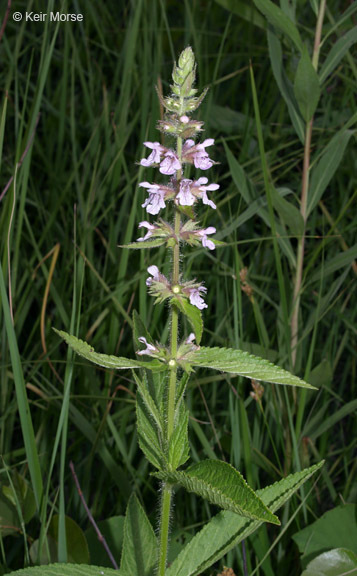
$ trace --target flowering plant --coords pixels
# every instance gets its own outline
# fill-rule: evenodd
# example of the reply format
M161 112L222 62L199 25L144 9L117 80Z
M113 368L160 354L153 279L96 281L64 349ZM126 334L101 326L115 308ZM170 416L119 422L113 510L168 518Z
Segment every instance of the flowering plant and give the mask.
M172 272L169 278L162 274L155 264L149 265L147 283L149 293L159 302L168 301L170 309L170 339L168 347L154 340L138 315L133 315L134 337L138 347L136 360L96 353L90 345L64 332L57 331L77 353L99 365L114 369L132 369L137 388L137 425L140 447L156 471L152 474L161 482L160 529L157 537L138 499L134 495L129 501L125 523L120 572L122 576L148 576L156 571L159 576L192 576L200 574L265 522L280 524L275 512L322 463L288 477L256 493L248 486L241 474L228 463L215 460L198 461L185 469L181 469L191 455L188 434L189 414L184 402L185 391L190 374L196 368L208 368L273 383L311 388L306 382L263 359L252 356L240 350L200 346L203 332L202 311L208 307L204 299L208 289L196 280L184 280L180 250L182 243L214 250L219 243L211 237L217 230L212 226L203 229L194 215L201 202L214 210L217 206L208 194L219 190L219 184L210 183L204 175L192 180L186 176L186 166L191 165L198 170L206 171L216 164L207 151L215 142L210 138L196 144L195 139L202 130L203 123L191 118L191 114L200 106L205 95L198 96L194 87L196 67L193 51L188 47L181 54L173 72L172 95L160 100L168 115L158 125L164 134L175 138L175 148L169 148L157 142L144 142L151 153L139 163L145 167L157 167L160 174L170 177L165 183L140 182L148 195L142 206L149 215L158 217L156 221L143 220L139 226L146 234L126 247L132 249L148 249L166 245L172 256ZM170 520L174 490L179 485L223 509L186 546L168 568L167 563ZM179 315L185 316L193 329L189 335L179 335ZM175 216L169 223L161 215L170 203Z

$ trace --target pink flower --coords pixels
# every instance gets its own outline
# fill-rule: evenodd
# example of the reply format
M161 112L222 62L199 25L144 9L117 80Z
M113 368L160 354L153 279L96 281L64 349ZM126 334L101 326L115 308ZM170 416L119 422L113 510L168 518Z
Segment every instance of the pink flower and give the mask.
M153 281L160 282L160 275L162 278L161 272L160 274L158 267L155 265L151 265L147 270L149 273L153 278L151 278L149 277L146 281L146 285L150 287Z
M136 353L139 355L151 355L158 352L158 349L154 346L152 344L148 343L145 337L140 337L138 338L139 342L140 342L146 345L146 349L145 350L137 351Z
M203 310L203 309L208 307L208 306L204 301L200 295L200 292L206 293L207 289L206 288L202 286L198 286L197 288L191 288L189 291L189 295L190 303L198 308L198 309Z
M176 195L176 199L178 200L180 205L185 206L191 206L194 204L195 200L195 196L192 194L191 189L192 181L188 179L183 179L180 183L180 190L178 194Z
M214 191L218 189L219 189L219 185L214 183L207 186L204 184L207 184L208 180L206 177L201 177L193 184L198 188L197 197L198 197L202 199L203 204L209 205L210 206L214 209L216 209L216 206L213 201L209 200L207 196L207 191Z
M164 153L166 149L158 142L144 142L144 145L149 148L152 149L152 153L150 155L147 159L142 159L140 162L141 165L147 167L153 165L151 164L156 164L160 163L161 157Z
M175 173L176 171L181 169L181 164L177 156L172 150L168 150L165 154L164 158L161 162L160 167L159 169L160 173L167 175L171 175Z
M169 188L165 186L161 186L156 184L151 184L147 182L143 182L139 183L140 187L148 188L149 196L142 205L146 209L149 214L155 215L159 213L160 209L166 207L165 202L165 197Z
M137 239L138 242L147 240L148 239L152 236L152 231L157 229L157 227L153 225L146 221L143 221L139 223L138 228L140 228L144 227L148 229L148 231L144 237L141 237Z
M199 230L193 233L201 239L203 247L207 247L210 251L215 249L215 245L213 241L207 238L207 234L208 235L216 233L216 228L212 227L208 227L208 228L200 230Z
M183 161L194 164L196 168L204 170L211 168L214 163L214 161L210 159L208 154L205 149L205 148L210 146L214 144L214 139L207 139L203 142L199 144L195 145L193 140L187 139L183 147L182 153L183 157Z
M194 333L190 333L188 337L185 341L184 343L187 344L192 344L193 342L196 338Z

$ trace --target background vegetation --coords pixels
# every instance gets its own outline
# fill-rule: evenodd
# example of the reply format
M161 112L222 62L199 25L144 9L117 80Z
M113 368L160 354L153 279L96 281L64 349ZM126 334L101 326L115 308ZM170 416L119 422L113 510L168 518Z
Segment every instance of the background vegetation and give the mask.
M268 50L266 21L250 2L220 0L139 0L99 3L92 0L13 2L0 46L2 65L0 147L1 169L0 241L2 270L13 316L13 338L4 290L1 295L0 481L2 486L0 557L3 572L22 567L31 557L31 547L53 515L58 516L58 529L51 527L54 541L64 535L64 513L87 531L89 524L68 464L72 460L92 514L98 522L124 513L129 495L134 489L150 516L157 510L157 487L138 445L135 430L134 383L130 373L124 375L94 368L70 354L50 328L66 329L93 343L97 351L133 357L130 314L137 309L157 340L168 330L162 308L154 307L145 287L146 267L154 263L168 273L164 250L135 254L118 247L140 236L136 224L146 216L140 205L146 195L137 182L155 177L137 164L144 153L143 141L161 138L155 128L161 112L154 85L167 94L173 61L186 45L192 45L198 62L198 87L211 86L200 112L207 136L216 138L214 179L221 187L215 198L218 209L204 224L215 226L227 246L211 252L187 249L186 272L205 281L208 291L203 344L241 347L279 363L319 387L319 392L292 391L268 385L254 398L251 381L210 373L193 375L188 392L193 459L220 456L240 469L254 489L273 482L287 473L326 458L320 481L301 492L282 512L283 529L264 527L245 544L249 574L286 575L300 574L299 551L291 536L332 508L356 500L356 296L356 171L354 122L331 157L342 155L307 220L296 363L292 357L290 332L299 230L295 214L299 211L304 148L291 123L288 108L276 82ZM311 150L312 165L317 165L326 146L356 113L356 53L353 43L335 70L324 79L313 126ZM213 512L193 496L180 492L175 507L174 549ZM330 1L323 24L323 38L348 8L352 15L330 34L320 51L322 63L335 43L357 23L349 1ZM314 39L315 1L280 2L291 17L296 7L296 23L311 54ZM84 13L82 23L14 22L12 12L58 10ZM264 159L258 146L258 129L262 130L268 174L284 203L276 202L269 211L264 180ZM298 59L289 39L280 33L285 71L293 81ZM249 68L252 62L262 123L256 122ZM224 562L242 574L242 549L236 550ZM87 533L94 563L101 556L92 534ZM44 505L36 515L34 503L44 494ZM276 253L272 237L279 235ZM2 18L6 12L6 1L1 4Z

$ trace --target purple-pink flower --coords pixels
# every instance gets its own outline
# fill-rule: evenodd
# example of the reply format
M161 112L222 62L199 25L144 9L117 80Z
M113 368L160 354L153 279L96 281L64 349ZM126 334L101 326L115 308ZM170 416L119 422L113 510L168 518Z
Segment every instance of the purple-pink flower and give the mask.
M214 209L216 209L216 206L213 201L209 200L208 196L207 195L207 191L213 191L218 190L220 186L217 184L213 183L206 186L208 179L205 177L200 177L194 184L194 186L198 188L197 197L201 198L203 203L204 204L208 205Z
M207 195L207 191L214 191L219 189L219 185L214 183L206 186L208 179L205 177L200 177L197 181L193 181L189 179L182 179L180 182L180 187L179 191L176 196L175 201L179 204L183 206L191 206L195 203L196 199L201 199L204 204L208 205L214 209L216 209L216 206L213 201L210 200Z
M176 171L181 169L181 163L180 163L176 153L171 149L169 149L163 146L158 142L144 142L144 145L152 150L152 152L146 160L145 158L140 161L140 164L145 167L148 167L154 164L160 164L159 170L162 174L169 175L173 175Z
M155 265L149 266L147 270L152 277L153 278L147 278L146 283L147 287L151 285L153 281L160 282L160 276L162 277L161 272L160 274L158 267Z
M195 167L199 169L206 170L212 167L214 163L214 161L210 159L208 154L205 149L205 148L210 146L214 144L214 139L206 139L201 143L196 145L192 139L189 139L184 143L182 151L183 161L189 163L193 163Z
M178 194L176 196L176 200L177 198L179 204L183 206L192 206L196 200L194 195L192 194L191 190L191 186L193 183L191 180L187 179L182 179L180 182L180 189Z
M158 353L158 349L154 346L152 344L148 343L145 337L139 337L138 339L141 343L145 344L146 348L145 350L137 351L136 353L139 355L153 355L153 353Z
M152 164L156 164L160 163L161 157L164 153L166 149L158 142L151 142L147 141L149 142L144 142L144 145L149 148L152 149L152 152L147 159L142 159L140 162L141 165L147 167L151 166Z
M190 288L189 291L189 295L190 303L198 308L198 309L203 310L203 309L208 307L200 295L200 292L206 293L207 289L206 288L202 286L197 286L199 287Z
M213 241L206 237L208 235L216 233L216 228L211 226L205 229L194 231L194 235L199 237L201 239L203 247L205 247L209 249L209 250L213 250L215 249L215 245Z
M145 241L151 237L152 235L152 231L158 229L158 227L149 223L148 221L143 221L139 223L138 228L142 228L143 227L148 229L148 231L144 237L141 237L137 239L138 242Z
M161 208L165 208L165 197L168 193L173 191L168 187L163 185L151 184L148 182L142 182L138 185L148 189L149 196L142 205L148 213L154 215L158 214Z

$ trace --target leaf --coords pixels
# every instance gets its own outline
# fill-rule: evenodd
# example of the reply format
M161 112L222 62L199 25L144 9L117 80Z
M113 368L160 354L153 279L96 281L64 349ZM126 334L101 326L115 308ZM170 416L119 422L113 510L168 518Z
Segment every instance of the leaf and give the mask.
M356 520L357 506L352 504L347 504L336 507L328 511L320 518L292 536L300 551L303 555L301 559L303 567L317 555L331 548L337 548L342 547L350 549L357 554L357 527Z
M253 6L251 3L247 3L242 0L216 0L217 3L227 10L237 15L247 21L263 29L266 29L266 23L264 18L260 14Z
M156 238L152 240L142 241L138 241L130 243L129 244L120 246L121 248L134 249L138 250L143 249L148 249L161 246L167 242L167 238Z
M110 551L118 564L121 555L124 533L124 516L114 516L105 520L97 522L97 526L105 539ZM91 564L102 566L112 567L111 561L102 543L99 539L94 527L90 527L85 533L88 544L90 550Z
M290 229L292 234L296 236L301 236L304 231L304 221L302 216L299 210L291 203L286 200L280 195L278 190L271 186L271 192L273 204L274 207L283 221Z
M326 79L329 74L331 74L348 51L357 41L357 27L354 27L350 30L335 43L325 60L321 68L319 76L321 84Z
M348 130L344 127L335 135L326 147L324 152L317 164L313 166L311 172L310 189L307 210L307 217L311 213L320 200L341 162L345 151L351 137L354 133L354 131ZM353 118L357 118L357 114L355 114ZM350 124L353 119L351 119Z
M182 402L181 404L176 417L176 423L170 440L169 449L169 465L175 470L182 465L188 460L190 448L188 438L188 423L189 413Z
M155 423L159 432L162 434L163 431L162 418L157 406L148 389L147 379L145 374L142 382L133 371L133 375L136 382L138 388L138 392L140 395L142 400L146 407L147 411L151 416Z
M202 316L200 311L197 307L193 305L184 298L179 299L177 298L173 298L172 301L187 318L191 325L195 334L197 344L199 344L201 340L203 331L203 323Z
M293 87L283 68L283 55L280 41L272 31L268 29L267 36L270 60L274 76L281 94L287 105L290 117L294 128L302 144L304 144L305 138L305 131L304 124L299 111L294 92Z
M19 518L17 512L15 508L11 502L4 494L0 492L0 532L2 537L12 534L20 533L21 529Z
M69 562L89 564L90 560L88 545L86 538L83 531L74 520L67 516L65 516L66 537L67 553ZM41 560L43 563L58 562L58 547L59 525L59 515L54 515L51 520L48 531L47 537L50 553L50 559L47 555L46 544L43 545ZM38 539L33 544L30 550L30 555L33 562L37 562L38 548Z
M167 572L167 576L196 576L206 570L257 529L263 522L241 517L229 511L223 511L211 519L200 532L196 534L170 566ZM289 476L274 484L256 492L264 504L273 512L279 509L305 481L313 475L324 463L322 462L316 465L295 474Z
M145 345L139 342L138 338L144 336L149 344L155 344L145 325L142 319L136 310L134 309L132 319L133 317L133 329L134 347L145 348Z
M47 566L39 566L27 568L15 571L11 573L14 576L120 576L119 572L113 569L83 564L72 564L58 563L56 564L51 564Z
M162 448L162 444L160 435L156 425L153 421L152 415L147 409L141 396L138 394L136 406L137 420L137 425L139 440L139 444L141 449L151 464L160 470L166 467L166 459Z
M313 66L306 46L305 45L296 72L294 84L294 91L300 111L305 121L309 122L312 118L316 110L320 97L321 92L319 80L316 70Z
M33 491L27 481L15 470L11 473L12 482L12 486L3 486L2 491L4 495L12 504L15 508L18 504L21 509L23 519L26 524L34 517L36 510L36 503ZM14 495L14 489L16 493Z
M304 570L301 576L357 576L357 555L350 550L341 548L331 550L322 554L309 563L306 570Z
M224 509L249 518L280 525L279 519L271 513L267 507L249 486L240 473L229 464L225 462L217 460L205 460L191 466L185 472L161 472L158 476L166 481L179 484L185 488L188 492L192 492L199 495L211 503L219 506Z
M107 368L116 369L125 369L142 368L142 367L157 371L166 370L166 366L158 360L152 360L148 362L133 360L121 357L117 357L113 355L102 354L95 352L94 348L84 341L57 329L53 328L54 331L79 355L96 364Z
M137 497L133 494L130 498L127 509L124 526L124 534L123 549L120 568L120 576L149 576L152 572L156 563L157 557L157 540L153 529Z
M253 0L256 6L264 15L271 24L282 31L286 35L290 38L300 52L303 52L303 46L299 32L297 28L290 18L275 4L269 0Z
M193 366L209 368L224 372L236 374L257 380L262 380L268 382L279 384L296 386L313 389L314 387L278 366L272 364L266 360L249 354L240 350L221 348L200 347L202 348L187 355L187 361Z

